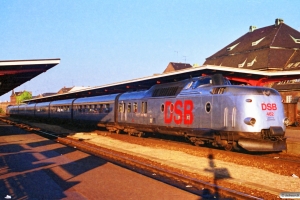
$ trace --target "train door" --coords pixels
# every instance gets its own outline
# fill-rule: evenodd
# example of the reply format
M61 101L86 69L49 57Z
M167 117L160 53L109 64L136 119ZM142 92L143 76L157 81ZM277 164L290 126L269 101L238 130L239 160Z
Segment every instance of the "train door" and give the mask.
M212 118L212 112L214 108L215 104L214 106L212 99L213 101L212 96L208 95L210 96L203 96L201 100L200 113L200 127L203 128L211 128L212 120L215 120L213 119ZM213 122L214 124L214 121Z
M142 101L141 104L141 117L142 119L141 123L144 124L148 124L148 113L147 115L148 111L148 102L146 101Z
M213 95L212 102L213 108L211 111L212 127L210 128L217 129L222 129L224 126L224 120L227 121L227 125L228 123L228 110L227 110L223 108L226 103L227 102L223 102L224 98L223 98L219 95Z
M119 118L119 122L123 122L126 121L126 117L127 119L125 110L126 102L125 104L122 100L122 102L120 102L118 106Z
M132 121L133 116L131 115L133 115L132 112L132 103L130 102L128 102L126 107L125 116L125 121L129 122L133 122Z

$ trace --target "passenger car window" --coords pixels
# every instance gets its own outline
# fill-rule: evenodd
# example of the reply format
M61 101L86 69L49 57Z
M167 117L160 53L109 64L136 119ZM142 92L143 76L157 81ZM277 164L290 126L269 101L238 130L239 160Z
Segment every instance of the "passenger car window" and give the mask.
M100 104L99 113L103 113L103 104Z
M110 109L110 105L108 104L106 104L105 107L105 113L109 113Z
M142 102L142 113L147 113L147 102Z
M128 103L127 108L127 113L131 113L131 103Z
M133 111L134 113L138 112L138 106L137 102L134 102L133 105Z

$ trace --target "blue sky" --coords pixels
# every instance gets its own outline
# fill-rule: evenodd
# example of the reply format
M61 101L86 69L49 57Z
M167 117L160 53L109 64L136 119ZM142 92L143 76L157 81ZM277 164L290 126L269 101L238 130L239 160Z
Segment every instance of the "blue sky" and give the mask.
M169 62L184 62L202 65L206 58L210 56L236 39L247 33L251 24L259 28L274 24L276 18L282 18L286 24L300 32L300 1L296 0L285 1L281 0L255 0L251 1L229 0L155 0L125 1L106 0L98 1L61 0L25 1L12 0L0 2L0 60L46 59L53 58L61 58L60 64L28 82L15 89L15 91L27 90L32 91L34 95L49 92L57 92L61 87L82 86L96 86L148 76L163 72ZM0 97L1 101L9 100L10 92Z

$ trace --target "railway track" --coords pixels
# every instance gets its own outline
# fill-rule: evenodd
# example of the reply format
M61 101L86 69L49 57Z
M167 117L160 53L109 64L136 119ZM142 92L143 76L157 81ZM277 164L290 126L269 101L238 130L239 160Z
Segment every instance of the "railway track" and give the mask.
M178 172L178 170L170 170L170 168L167 169L159 163L156 163L152 161L124 153L115 151L110 149L103 148L83 141L77 140L53 133L50 133L39 128L32 127L29 125L18 123L5 119L1 118L1 120L9 124L25 129L29 131L33 131L38 134L66 145L80 150L100 157L110 162L121 166L158 180L162 181L182 189L198 195L205 199L264 199L259 197L258 197L234 190L201 180L190 176L183 173Z

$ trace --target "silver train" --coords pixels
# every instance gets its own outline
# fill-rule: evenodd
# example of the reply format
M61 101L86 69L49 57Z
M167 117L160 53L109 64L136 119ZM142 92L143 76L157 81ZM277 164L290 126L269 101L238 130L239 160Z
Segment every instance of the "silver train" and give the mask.
M281 151L286 149L285 131L288 120L284 115L284 110L280 94L275 90L270 88L232 85L227 79L217 74L212 76L206 76L170 83L153 85L149 90L122 93L57 101L9 106L7 111L9 115L29 116L36 118L64 119L76 122L92 122L111 131L128 133L130 135L142 136L146 133L166 134L183 136L196 145L211 145L229 150L235 149L239 150L244 149L248 151Z

